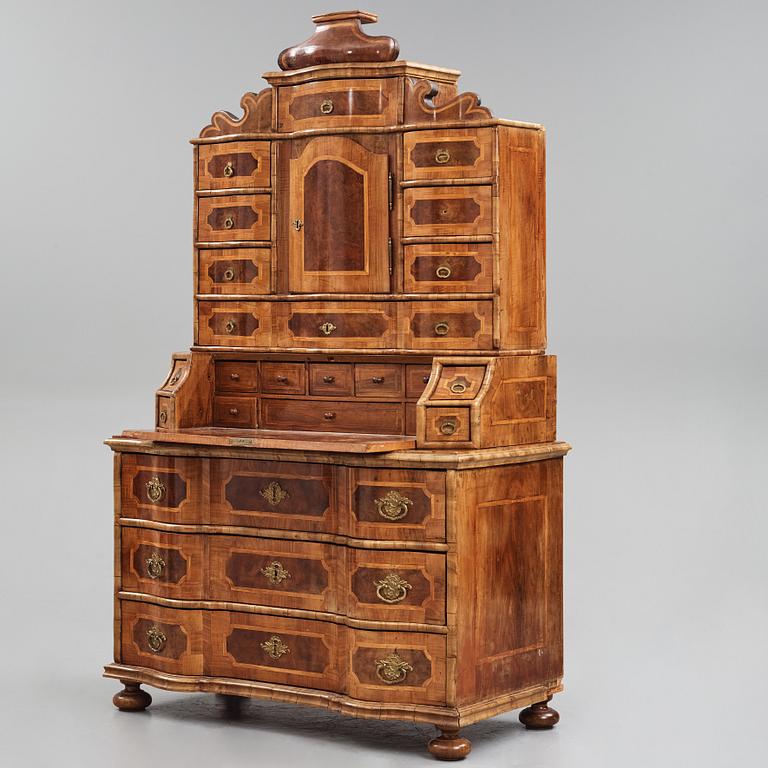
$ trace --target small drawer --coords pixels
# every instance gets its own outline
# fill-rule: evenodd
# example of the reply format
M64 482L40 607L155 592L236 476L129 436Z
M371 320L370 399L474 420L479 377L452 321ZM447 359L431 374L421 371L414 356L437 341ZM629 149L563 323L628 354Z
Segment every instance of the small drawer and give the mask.
M204 197L198 198L198 242L264 241L271 238L270 194L255 194L253 195L239 195Z
M217 393L228 393L257 392L259 387L258 363L220 361L215 363L215 388Z
M406 314L406 324L405 331L406 347L420 349L493 349L493 336L492 301L434 301L412 302L403 307Z
M420 131L405 133L403 141L403 162L404 176L405 180L489 177L493 175L493 132L491 128L475 129Z
M359 538L387 540L445 541L445 473L437 471L356 468L350 470L349 497L347 505L349 512L348 526L350 535Z
M244 141L215 144L201 144L198 148L198 189L203 190L256 187L270 187L270 141Z
M353 394L352 364L309 364L309 389L311 395L328 395L349 396Z
M262 378L262 389L263 393L280 394L306 394L306 376L305 365L301 363L277 362L263 362L261 366Z
M269 294L270 287L271 252L269 248L234 248L230 249L199 249L198 289L201 294Z
M417 434L417 408L416 403L405 403L405 432L407 435L414 436Z
M224 396L218 395L213 397L213 426L240 428L255 428L257 424L257 400L255 396Z
M486 370L485 366L444 366L441 371L440 377L434 390L430 396L430 401L437 400L471 400L475 398L482 384Z
M470 408L448 408L425 408L426 442L466 442L471 439L470 418Z
M492 198L490 186L454 186L452 187L431 187L409 188L404 191L404 236L490 235L492 231Z
M305 687L330 691L341 691L343 678L340 661L342 654L344 627L331 622L296 619L247 613L212 611L210 615L211 646L207 660L208 675L246 679Z
M334 402L314 400L282 400L264 398L261 402L261 426L266 429L291 430L303 430L329 432L348 432L368 434L404 434L404 411L401 403L364 402Z
M397 78L378 78L357 80L329 80L303 85L279 87L278 92L278 131L290 131L318 127L357 126L383 126L397 123L398 103Z
M270 347L273 341L271 307L270 303L221 301L198 301L198 344L205 345L235 347Z
M339 612L339 590L337 584L338 548L328 544L235 536L218 536L209 536L210 599L223 601L332 612Z
M420 397L428 382L431 374L432 365L406 365L406 397L410 399L416 399Z
M197 610L178 610L137 602L122 600L121 608L121 662L175 674L192 675L203 675L203 629L202 612Z
M158 395L156 398L156 417L155 421L157 430L162 430L173 429L175 426L175 405L172 397Z
M373 364L356 364L354 373L355 381L355 394L359 397L401 398L403 390L403 369L401 365Z
M445 555L440 553L377 551L349 549L348 615L355 618L378 621L390 621L424 623L444 625L446 618L445 612L446 564Z
M410 245L404 247L405 272L404 279L404 288L405 292L456 293L489 292L493 290L493 246L489 243L468 244L464 243L452 244L436 244Z
M121 572L121 590L179 599L204 600L202 584L205 567L203 560L203 537L198 535L174 534L151 530L124 526L120 528Z

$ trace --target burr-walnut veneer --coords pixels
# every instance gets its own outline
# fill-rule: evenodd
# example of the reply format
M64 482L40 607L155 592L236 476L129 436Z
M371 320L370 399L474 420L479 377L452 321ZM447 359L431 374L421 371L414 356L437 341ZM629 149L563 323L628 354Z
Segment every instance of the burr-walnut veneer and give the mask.
M114 703L122 710L142 710L152 701L140 683L181 691L206 691L324 706L353 716L431 722L442 731L428 746L438 759L464 758L471 748L460 727L517 707L527 728L551 728L558 716L546 703L562 687L562 459L570 446L555 439L556 359L545 354L544 133L540 126L494 118L473 93L458 93L456 71L396 60L399 45L390 37L365 35L359 25L377 20L371 13L347 12L316 17L313 38L280 54L280 71L264 75L270 87L242 98L243 117L219 111L194 142L194 347L174 356L169 374L156 396L155 428L127 431L107 441L115 453L115 660L105 671L125 684Z

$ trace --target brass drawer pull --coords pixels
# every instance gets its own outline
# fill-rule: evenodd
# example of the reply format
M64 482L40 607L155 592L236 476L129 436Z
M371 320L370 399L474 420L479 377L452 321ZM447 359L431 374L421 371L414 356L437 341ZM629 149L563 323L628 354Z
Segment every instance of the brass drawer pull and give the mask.
M439 431L444 435L449 436L455 433L457 428L457 424L455 419L446 419L440 424Z
M323 382L329 384L333 383L335 380L335 376L331 375L327 375L323 376Z
M280 383L287 383L288 379L288 377L284 375L277 375L276 377L276 381Z
M384 383L384 377L379 376L375 376L370 380L375 384L380 384Z
M439 164L444 164L450 161L451 157L450 153L446 148L441 148L436 151L435 157L435 161Z
M444 218L448 216L450 212L448 208L441 208L439 211L439 216Z
M239 413L239 409L234 407L229 409L229 414L233 416L237 416Z
M323 418L327 420L331 420L335 419L337 413L328 411L329 412L324 412L323 417Z
M291 577L291 575L283 566L279 561L273 561L259 571L274 585L280 584L283 581Z
M229 320L225 325L225 329L226 333L231 334L235 333L237 329L237 324L234 320Z
M166 493L166 486L157 476L153 476L146 484L146 491L149 501L156 504L160 502L164 497Z
M332 99L324 99L321 103L319 109L322 114L329 114L333 112L334 106Z
M261 489L260 494L262 497L266 499L271 506L276 506L289 497L288 492L283 489L278 482L274 481Z
M444 336L448 334L449 330L449 324L446 322L438 322L434 327L434 331L436 335L440 336Z
M226 163L223 169L223 175L228 178L234 175L234 170L233 165L231 161Z
M158 579L162 574L167 564L157 551L151 553L149 557L145 561L145 567L147 575L152 579Z
M388 656L375 661L376 667L376 673L380 680L387 684L397 684L402 682L407 678L407 673L413 671L413 667L404 660L395 651Z
M445 265L441 265L436 268L435 272L436 276L440 279L448 279L451 275L452 272L449 266Z
M154 625L146 631L147 642L150 650L154 653L160 653L165 647L167 642L167 638L160 628Z
M232 229L235 225L235 221L233 216L227 216L224 221L224 225L225 229Z
M327 336L332 334L337 328L333 323L329 322L325 322L320 325L319 329L323 334Z
M303 226L303 222L301 219L297 218L292 222L293 226L296 231L300 231L301 230Z
M240 377L239 373L234 372L230 374L230 379L233 381L239 381Z
M159 414L158 419L160 423L161 424L165 424L167 420L167 415L166 411L160 411Z
M409 509L414 502L397 491L393 490L386 493L384 497L378 498L374 500L379 515L390 521L395 521L404 518L408 513Z
M425 384L429 383L430 375L426 375L422 377L422 382Z
M383 579L379 581L374 581L377 597L382 601L389 604L393 604L402 601L407 595L408 590L412 589L412 585L403 579L396 573L390 573Z
M285 654L290 653L290 649L285 645L280 637L276 635L274 635L259 645L267 654L271 658L276 660Z
M224 272L222 277L225 282L233 281L235 274L233 269L231 268L227 268Z

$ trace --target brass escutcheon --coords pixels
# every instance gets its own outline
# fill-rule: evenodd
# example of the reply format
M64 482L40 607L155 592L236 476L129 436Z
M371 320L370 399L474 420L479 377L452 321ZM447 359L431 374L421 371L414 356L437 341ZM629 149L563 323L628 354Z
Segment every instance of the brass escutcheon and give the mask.
M446 419L440 424L439 431L444 435L451 435L455 433L457 426L456 419Z
M225 329L226 333L231 334L235 332L237 328L237 324L234 320L229 320L225 325Z
M161 501L165 495L166 491L166 487L162 481L157 476L153 476L146 484L146 491L148 499L153 503L157 503Z
M403 579L396 573L390 573L383 579L379 581L374 581L377 597L384 602L390 604L397 603L404 599L407 595L408 590L412 589L412 585Z
M278 482L274 481L261 489L260 494L262 497L266 499L271 506L276 506L289 497L289 494L282 488Z
M292 221L293 226L296 231L300 231L301 230L303 226L303 221L298 218Z
M154 551L150 555L145 561L145 566L147 574L151 579L158 579L162 574L166 566L165 562L158 552Z
M403 659L395 652L392 652L389 656L375 661L376 667L376 674L385 684L397 684L403 682L406 678L408 672L413 671L413 667Z
M388 492L385 496L374 500L378 513L383 517L391 521L395 521L403 518L408 514L409 508L413 505L413 501L398 492L393 490Z
M319 330L325 335L329 335L333 333L337 328L333 323L329 322L325 322L319 326Z
M226 177L232 177L234 173L233 163L230 161L225 164L223 171L223 175Z
M444 336L448 334L449 330L449 324L446 322L438 322L434 327L434 331L436 335L440 336Z
M166 636L159 627L153 625L146 631L147 642L150 649L153 653L160 653L165 647L167 640Z
M285 654L290 653L290 649L285 645L280 637L276 635L273 635L259 646L273 659L278 659Z
M435 272L436 276L440 279L446 279L450 277L452 272L449 266L445 265L441 265L436 268Z
M323 114L329 114L333 112L334 106L332 99L324 99L320 105L320 112Z
M444 164L450 161L451 157L450 153L446 148L441 148L436 151L435 157L435 161L440 164Z
M227 268L224 272L222 277L224 281L232 281L234 278L235 274L233 269L231 268Z
M273 584L279 584L283 581L291 577L290 572L285 569L279 561L273 561L259 571Z

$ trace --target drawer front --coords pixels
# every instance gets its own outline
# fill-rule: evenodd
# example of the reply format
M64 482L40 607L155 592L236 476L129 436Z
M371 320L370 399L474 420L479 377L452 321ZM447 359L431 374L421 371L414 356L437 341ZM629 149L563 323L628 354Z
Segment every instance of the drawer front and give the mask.
M428 382L431 374L432 365L406 365L406 397L410 399L416 399L420 397Z
M121 573L121 590L181 599L199 600L204 598L202 586L204 570L203 553L203 541L202 536L164 533L159 531L128 527L120 527Z
M264 347L271 346L273 342L271 308L270 303L198 301L198 342L202 345L210 345L234 347Z
M239 396L222 396L218 395L213 397L213 425L222 427L243 428L255 428L257 424L257 401L255 397Z
M490 235L492 231L492 199L490 186L456 186L454 187L431 187L406 189L404 193L404 236Z
M214 524L314 531L334 532L336 528L336 492L333 466L293 462L282 462L212 459L210 465L211 520Z
M405 346L418 349L493 349L493 336L492 301L479 301L475 302L463 301L427 301L423 302L413 302L405 306Z
M489 177L493 175L493 130L488 128L481 129L418 131L404 134L403 143L404 152L403 159L404 178L408 180L419 179L432 179Z
M285 86L278 89L278 129L282 131L301 130L316 127L360 126L383 126L397 123L398 105L397 79L393 78L364 80L332 80L297 86Z
M445 474L441 472L431 472L416 470L400 470L357 468L350 470L348 507L349 513L348 528L352 536L361 538L393 540L445 541Z
M435 389L430 396L430 401L437 400L471 400L476 397L481 387L486 371L485 366L443 366Z
M198 199L198 242L266 241L271 237L270 194L255 194L253 195L239 195L204 197Z
M396 337L396 302L382 302L377 306L370 303L357 302L329 303L320 304L307 303L280 305L281 315L278 322L278 342L283 347L336 348L358 348L362 345L368 348L395 348L397 344Z
M403 393L403 369L402 365L386 364L356 364L354 373L355 379L355 394L360 397L401 398Z
M350 550L350 560L348 576L348 616L369 620L426 623L444 625L446 620L445 603L446 565L445 555L438 553Z
M208 666L211 675L285 684L341 692L343 684L343 676L341 672L339 637L345 628L333 623L213 610L210 614L211 633Z
M349 647L350 668L348 677L347 692L350 696L364 700L398 702L418 704L445 704L445 676L446 639L444 635L409 632L376 632L351 629Z
M406 434L414 437L417 433L417 407L415 403L405 403L405 416Z
M207 190L255 187L270 187L270 141L244 141L198 145L198 189Z
M306 371L303 363L263 362L262 367L263 392L274 394L306 394Z
M121 604L121 662L163 671L174 674L193 675L203 675L203 624L201 611L172 609L136 602L123 600Z
M403 408L400 403L382 403L366 402L362 403L319 401L281 400L264 398L261 402L261 424L262 428L282 430L288 429L329 432L354 432L368 434L404 434L404 421Z
M177 457L165 457L137 454L122 454L121 516L162 522L198 524L203 522L202 485L202 464L200 460Z
M210 536L209 541L210 575L210 599L215 600L334 612L339 612L337 576L338 572L337 547L319 543L233 536Z
M404 277L405 292L454 293L489 292L493 290L493 247L491 243L469 243L447 244L432 244L410 245L404 247L405 272Z
M234 361L217 361L215 365L215 387L217 393L230 393L257 392L259 388L259 380L258 363L254 363Z
M326 396L336 395L341 396L351 396L354 392L352 364L309 364L309 389L311 395Z
M466 442L471 439L470 414L470 408L425 408L425 427L426 441L446 443Z
M203 294L269 294L270 287L271 252L269 248L233 248L229 249L199 249L198 291Z

